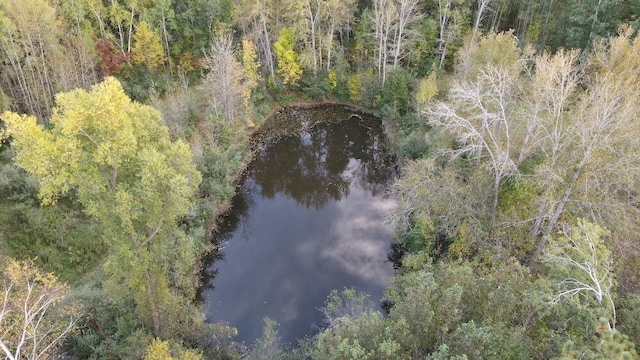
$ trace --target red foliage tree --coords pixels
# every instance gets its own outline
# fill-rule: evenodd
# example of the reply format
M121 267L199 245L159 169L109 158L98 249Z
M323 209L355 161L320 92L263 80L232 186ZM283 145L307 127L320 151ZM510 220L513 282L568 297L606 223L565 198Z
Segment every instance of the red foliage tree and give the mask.
M129 64L130 57L128 53L124 53L114 46L114 45L109 39L95 38L96 49L98 54L99 60L98 64L104 76L110 76L119 72L124 64Z

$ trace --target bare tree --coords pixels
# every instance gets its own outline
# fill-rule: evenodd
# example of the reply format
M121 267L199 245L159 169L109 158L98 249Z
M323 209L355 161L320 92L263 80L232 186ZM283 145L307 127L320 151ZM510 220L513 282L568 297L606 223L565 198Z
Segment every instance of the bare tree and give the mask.
M446 54L447 41L445 36L445 32L451 16L452 0L438 0L439 20L439 29L438 52L440 56L439 64L439 68L442 68Z
M554 167L558 165L561 153L566 150L574 139L579 127L585 125L580 122L572 122L570 117L566 116L570 105L569 101L574 97L582 75L577 60L579 51L560 51L552 56L546 53L536 57L535 64L536 73L531 76L531 95L525 105L527 109L524 113L530 126L535 128L535 139L540 150L548 160L549 166ZM553 213L552 207L558 209L543 198L539 206L539 212L532 229L532 234L537 235L543 223L549 216L544 214ZM559 174L553 174L553 170L546 166L541 166L540 173L541 187L547 189L553 186L552 182L557 181ZM545 235L555 226L555 220L548 223ZM564 201L568 201L569 193ZM556 204L564 206L562 202Z
M206 59L204 66L209 72L203 81L202 87L211 93L210 102L215 111L221 108L228 124L246 115L247 110L248 99L256 83L248 78L244 68L240 62L236 57L236 51L233 44L231 33L223 33L215 38L210 49L209 53L205 55Z
M398 13L398 19L394 30L393 53L393 67L399 66L399 62L408 52L409 47L414 43L417 36L417 32L412 30L411 25L422 18L422 14L418 10L418 0L399 0L394 3L396 12Z
M447 54L447 46L461 35L460 27L463 15L463 4L465 0L438 0L439 39L438 40L439 68L442 68Z
M399 65L399 61L407 55L411 46L417 39L417 34L410 26L423 17L418 10L418 0L374 0L374 6L372 18L374 26L374 37L378 40L377 59L378 74L381 76L383 84L386 79L387 65L390 63L395 67Z
M559 269L565 275L557 284L561 290L552 296L551 302L555 304L566 298L573 298L582 294L592 295L598 303L599 307L610 313L612 322L610 325L615 329L616 313L613 297L613 291L614 283L612 270L613 264L611 257L611 253L605 246L602 238L607 235L607 231L596 225L579 218L576 226L564 229L563 236L550 243L543 260L551 266Z
M52 354L61 341L74 327L77 320L75 306L68 307L57 311L53 311L66 295L68 290L68 286L58 283L54 275L39 272L32 261L16 261L12 259L5 258L0 285L0 349L9 360L28 359L46 359Z
M640 79L640 39L632 37L633 31L628 29L607 45L601 44L587 61L587 74L575 85L579 70L567 68L572 54L557 55L568 57L558 72L564 80L553 86L555 90L547 93L549 98L554 97L556 105L544 111L553 115L538 116L537 122L544 135L539 143L541 150L545 155L545 160L538 168L537 177L543 191L539 201L539 212L531 233L542 236L536 251L540 254L548 238L563 213L569 208L572 212L597 220L613 229L621 228L618 224L638 215L638 208L632 204L636 201L637 185L635 181L640 175L640 155L637 150L639 145L640 128L637 121L639 89L637 84ZM580 86L586 90L578 91Z
M523 64L516 58L512 64L484 64L477 69L474 76L455 82L449 93L448 102L440 102L426 112L428 124L441 127L453 135L461 145L451 152L454 158L464 155L479 159L486 159L486 165L493 175L493 195L491 204L491 230L495 225L499 196L499 189L502 179L519 174L518 161L527 156L521 156L521 152L529 152L527 148L522 146L526 127L519 119L518 107L521 100L519 96L519 74ZM510 34L503 34L486 39L485 41L510 44L512 52L518 53L515 41ZM510 51L506 48L502 48L506 54ZM474 56L484 56L484 54L477 54Z
M600 45L587 57L581 57L578 51L560 51L553 55L544 54L534 57L534 66L525 66L529 61L526 53L508 51L502 35L494 35L481 39L476 48L470 50L461 68L464 72L451 88L448 102L435 105L426 113L431 124L441 126L453 135L460 144L452 153L455 157L465 154L484 163L494 176L491 224L495 225L500 183L505 177L518 176L522 163L535 164L534 172L528 175L530 183L538 189L533 201L538 213L523 221L531 224L530 233L538 242L530 264L535 262L562 215L568 212L593 220L619 232L627 228L638 229L640 210L637 206L638 185L636 179L640 178L640 126L637 121L640 74L640 41L630 29L623 29L620 36Z
M374 36L378 41L376 61L378 74L382 79L383 85L386 80L386 67L388 60L389 53L388 53L392 24L396 19L391 7L389 4L391 0L374 0L373 4L374 6L372 15L372 19L374 26Z
M356 0L328 0L326 6L327 10L324 15L327 23L325 31L326 33L326 39L324 42L324 47L326 50L326 70L330 72L331 68L334 38L337 31L341 35L345 32L349 31L354 20L354 13L356 9Z
M476 6L477 6L475 19L474 23L473 32L474 36L477 34L480 24L484 15L486 11L490 11L491 9L489 6L491 2L491 0L476 0Z

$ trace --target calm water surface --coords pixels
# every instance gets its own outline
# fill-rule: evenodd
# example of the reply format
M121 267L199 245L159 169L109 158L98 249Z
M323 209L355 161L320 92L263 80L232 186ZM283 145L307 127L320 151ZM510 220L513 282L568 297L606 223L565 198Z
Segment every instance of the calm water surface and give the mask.
M296 135L286 136L264 146L250 166L247 178L233 200L233 212L225 219L216 240L223 245L222 258L211 262L205 272L206 283L201 290L201 296L205 303L208 322L227 321L240 332L236 340L251 343L261 335L264 317L269 317L280 324L279 333L284 342L291 342L317 331L322 321L320 309L332 289L351 287L370 294L373 301L379 300L393 272L393 267L386 257L390 250L391 232L383 219L395 202L385 194L394 174L394 160L386 150L386 142L379 119L339 107L324 107L317 109L288 109L275 117L274 126L292 127Z

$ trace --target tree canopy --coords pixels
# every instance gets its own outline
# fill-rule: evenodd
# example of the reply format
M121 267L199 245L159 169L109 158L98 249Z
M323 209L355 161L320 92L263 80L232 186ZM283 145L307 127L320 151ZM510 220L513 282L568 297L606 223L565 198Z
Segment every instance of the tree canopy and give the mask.
M159 112L150 107L131 101L115 78L111 77L92 87L91 91L79 90L58 94L49 129L39 125L35 117L8 112L1 115L17 152L15 162L37 178L40 184L39 195L44 205L54 205L61 196L75 193L87 213L101 223L104 237L112 244L112 255L106 265L114 285L123 284L132 294L152 321L156 332L160 331L158 303L165 302L172 272L188 272L191 265L176 270L177 265L193 260L193 245L177 228L176 219L186 213L201 178L192 163L188 147L180 140L172 142L167 129L161 123ZM170 266L172 253L188 257Z

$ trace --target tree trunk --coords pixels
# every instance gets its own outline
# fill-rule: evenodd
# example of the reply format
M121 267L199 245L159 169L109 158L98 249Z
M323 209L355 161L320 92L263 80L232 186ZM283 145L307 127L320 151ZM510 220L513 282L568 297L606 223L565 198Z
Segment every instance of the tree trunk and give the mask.
M127 52L131 52L131 48L132 36L133 28L134 16L135 14L133 6L132 6L131 10L130 25L129 23L128 37Z
M473 37L475 38L476 35L479 29L480 23L482 19L483 14L488 8L488 6L491 0L478 0L477 3L478 3L478 7L476 15L476 18L473 29Z
M261 21L263 37L263 47L267 64L272 80L275 79L275 74L272 54L271 47L268 30L266 24L266 20L262 14L261 16Z
M326 67L327 71L330 71L331 67L331 59L332 45L334 33L335 22L332 17L331 24L327 36L328 40L327 53L327 63L326 61L327 66Z
M145 290L150 311L154 335L158 336L160 335L161 327L159 315L156 303L154 296L151 273L147 269L146 276L146 281Z
M499 192L500 180L502 175L496 170L494 182L494 191L491 212L491 218L489 236L492 239L494 235L494 230L495 226L497 209L499 201Z
M447 1L446 5L442 6L442 0L439 0L439 10L440 14L439 21L439 43L438 47L439 57L439 64L438 68L441 70L446 56L446 47L445 32L446 26L449 20L449 16L448 12L450 9L451 4L450 1Z
M593 39L593 35L595 26L598 18L600 7L602 0L598 0L598 2L596 6L596 9L592 23L589 36L588 43L587 45L590 44Z
M552 230L554 229L561 214L573 191L573 186L581 174L582 167L584 166L584 159L578 166L574 172L570 181L567 185L565 192L561 200L557 204L554 212L546 225L540 240L533 255L529 261L529 267L532 267L536 260L542 252L550 235ZM536 223L533 230L537 230L535 227L541 223L542 219L536 219ZM539 212L539 217L543 213Z
M317 18L314 14L311 5L311 0L307 0L307 8L309 16L310 23L311 37L312 46L313 68L315 74L317 71L318 60L317 56L316 37L316 26ZM317 8L316 11L320 11Z
M104 24L102 18L98 12L94 10L93 12L96 17L96 18L98 21L101 38L104 39L105 37L105 33Z
M172 70L172 64L170 50L168 39L168 34L166 26L166 19L164 9L163 7L162 12L162 21L163 35L164 39L167 58L169 65L169 69Z

